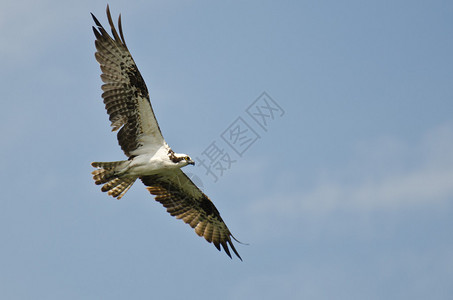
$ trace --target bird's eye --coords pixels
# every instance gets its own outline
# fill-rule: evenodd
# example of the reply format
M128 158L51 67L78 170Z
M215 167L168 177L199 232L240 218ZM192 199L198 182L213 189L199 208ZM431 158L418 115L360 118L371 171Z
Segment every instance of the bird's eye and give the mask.
M191 160L190 159L190 158L186 156L185 159L187 161Z

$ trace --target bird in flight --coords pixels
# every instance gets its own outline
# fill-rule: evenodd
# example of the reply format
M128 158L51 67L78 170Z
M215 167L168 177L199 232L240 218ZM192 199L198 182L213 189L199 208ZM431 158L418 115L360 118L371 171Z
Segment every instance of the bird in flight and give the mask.
M155 196L155 200L161 203L172 216L182 220L193 228L197 235L204 237L208 242L212 242L219 251L223 248L227 255L231 258L230 247L237 257L242 260L232 242L232 238L238 242L231 233L212 202L188 177L180 168L196 163L187 155L174 152L164 139L154 114L147 87L126 45L123 33L120 14L118 21L118 33L112 20L108 5L106 12L112 35L111 37L95 16L91 14L96 25L93 29L96 38L95 42L96 50L95 57L101 68L102 90L102 96L112 127L112 131L118 131L117 135L118 143L128 159L120 161L108 162L93 162L92 166L96 168L92 173L95 184L102 185L101 190L118 199L122 198L137 179L141 180L151 194Z

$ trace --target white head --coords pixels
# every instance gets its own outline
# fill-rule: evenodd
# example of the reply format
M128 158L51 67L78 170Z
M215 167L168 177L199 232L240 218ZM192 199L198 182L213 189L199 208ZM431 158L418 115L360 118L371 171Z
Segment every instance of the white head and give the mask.
M189 165L187 164L195 165L195 163L189 156L185 154L175 153L173 151L169 151L169 156L170 160L174 163L179 167L183 167Z

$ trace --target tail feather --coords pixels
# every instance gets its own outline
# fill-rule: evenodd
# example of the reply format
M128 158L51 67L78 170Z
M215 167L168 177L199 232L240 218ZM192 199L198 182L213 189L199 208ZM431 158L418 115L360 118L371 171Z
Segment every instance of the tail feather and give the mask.
M120 170L124 168L128 162L126 161L116 161L114 162L93 162L91 165L96 168L99 168L92 172L95 183L96 184L98 185L106 183L115 178L117 178L117 174Z
M91 163L92 166L97 168L112 169L113 169L127 162L128 161L115 161L113 162L95 162Z
M118 172L122 170L129 161L117 161L115 162L93 162L91 166L98 168L92 172L95 184L99 185L104 184L101 189L101 191L106 192L110 195L118 199L120 199L129 189L133 184L138 177L118 177Z
M127 177L123 178L117 178L104 185L101 190L103 191L107 191L105 186L109 185L108 190L108 194L118 199L118 200L122 198L124 194L128 191L133 184L137 178L138 177Z

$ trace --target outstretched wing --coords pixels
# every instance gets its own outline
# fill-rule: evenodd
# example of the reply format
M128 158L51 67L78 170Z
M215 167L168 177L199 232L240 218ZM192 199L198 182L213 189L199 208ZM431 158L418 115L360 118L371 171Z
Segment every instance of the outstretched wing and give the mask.
M177 171L167 175L160 175L144 176L140 178L151 194L156 195L155 200L159 202L165 207L170 214L178 219L181 219L192 227L199 236L203 236L208 242L212 242L220 252L220 245L231 259L231 255L228 246L229 245L238 258L242 260L235 248L232 242L231 238L235 239L222 219L218 211L210 199L179 169Z
M104 83L102 86L104 103L111 122L112 132L120 129L117 135L118 142L125 154L128 156L141 154L143 152L150 152L166 143L165 142L160 130L151 105L147 88L145 83L126 45L122 30L121 19L121 15L118 21L119 35L114 26L108 6L107 7L107 15L113 37L111 37L93 14L91 15L98 28L92 27L96 38L95 44L97 51L95 54L96 59L99 63L102 71L101 78Z

